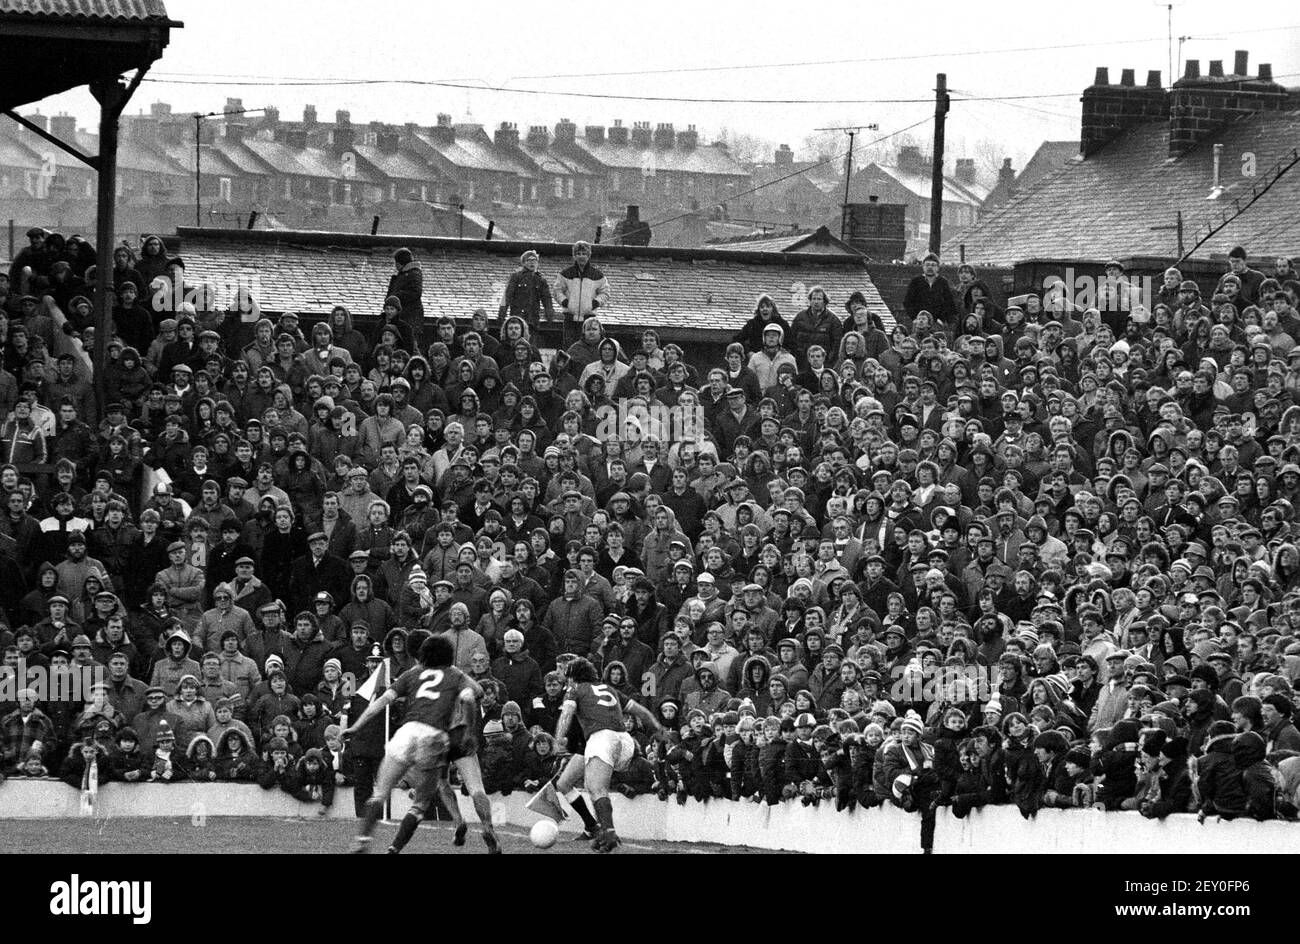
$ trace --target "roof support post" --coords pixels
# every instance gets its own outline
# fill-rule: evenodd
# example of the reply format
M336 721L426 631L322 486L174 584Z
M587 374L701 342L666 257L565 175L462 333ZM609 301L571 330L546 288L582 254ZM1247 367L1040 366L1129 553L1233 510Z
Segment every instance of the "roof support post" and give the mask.
M105 369L115 296L113 274L113 264L119 118L146 70L142 67L128 86L120 79L97 82L90 86L90 91L100 105L99 153L96 159L97 178L96 285L94 311L95 332L93 358L94 391L98 413L102 416L105 405Z

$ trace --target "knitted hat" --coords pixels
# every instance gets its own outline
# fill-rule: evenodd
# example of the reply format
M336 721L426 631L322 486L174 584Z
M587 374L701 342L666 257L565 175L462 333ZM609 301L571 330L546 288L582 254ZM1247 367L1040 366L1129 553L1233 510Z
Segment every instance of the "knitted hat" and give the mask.
M897 713L893 705L888 701L882 699L873 703L871 707L870 714L883 714L891 720L895 718Z
M270 740L267 746L268 752L284 751L288 752L288 743L284 738L276 737Z
M1066 752L1065 761L1073 764L1084 769L1088 769L1090 765L1091 755L1087 748L1081 746L1072 748Z
M908 716L904 717L901 723L901 731L913 731L918 737L922 736L924 732L924 726L920 719L913 714L909 714Z
M340 660L336 658L331 658L326 660L323 666L323 669L327 669L332 666L342 674L342 664Z
M522 712L518 703L514 701L507 701L503 706L501 710L501 714L503 717L508 714L514 714L522 719Z

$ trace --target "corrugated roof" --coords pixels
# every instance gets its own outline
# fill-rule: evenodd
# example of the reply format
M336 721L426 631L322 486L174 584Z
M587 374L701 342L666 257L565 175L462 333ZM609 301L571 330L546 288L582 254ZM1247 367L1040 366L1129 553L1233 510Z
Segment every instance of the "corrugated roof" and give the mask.
M1185 246L1193 245L1197 228L1235 211L1234 200L1248 196L1253 185L1300 140L1300 111L1261 113L1228 126L1176 159L1168 159L1168 124L1157 121L1135 128L1084 160L1063 165L947 242L950 249L964 243L967 261L1005 266L1028 258L1103 259L1132 255L1177 256L1175 225L1177 211L1183 211ZM1219 232L1201 252L1222 251L1237 244L1247 247L1252 256L1295 255L1300 249L1300 167L1281 178L1263 197ZM1241 176L1234 162L1223 178L1227 185L1218 199L1211 199L1213 143L1222 143L1228 156L1253 152L1258 176L1254 179Z
M162 0L0 0L0 14L40 16L50 18L85 20L136 20L169 19Z
M394 236L372 240L339 234L283 233L275 241L251 238L244 231L181 231L188 273L202 281L257 275L259 304L266 310L326 314L339 303L362 315L376 314L392 271L391 252L397 245L408 245L425 270L424 309L429 319L445 315L460 318L477 306L493 307L516 264L521 244L472 240L409 240ZM598 255L594 263L604 270L612 285L611 305L602 311L602 320L613 326L643 326L717 332L735 331L752 313L756 297L765 291L789 306L803 307L807 288L818 283L826 288L837 311L853 291L863 291L871 308L891 326L894 320L858 257L788 256L773 253L770 260L732 251L631 250L614 255ZM543 274L550 278L569 261L567 245L540 246Z

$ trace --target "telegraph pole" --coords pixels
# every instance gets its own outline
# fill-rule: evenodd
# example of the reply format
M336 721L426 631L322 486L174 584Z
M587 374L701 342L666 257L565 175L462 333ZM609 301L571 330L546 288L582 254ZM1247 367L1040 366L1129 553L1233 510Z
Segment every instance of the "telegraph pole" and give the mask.
M942 222L942 202L944 186L943 163L945 117L948 111L950 101L947 92L946 74L940 72L936 77L936 94L932 166L929 250L937 254L940 250Z

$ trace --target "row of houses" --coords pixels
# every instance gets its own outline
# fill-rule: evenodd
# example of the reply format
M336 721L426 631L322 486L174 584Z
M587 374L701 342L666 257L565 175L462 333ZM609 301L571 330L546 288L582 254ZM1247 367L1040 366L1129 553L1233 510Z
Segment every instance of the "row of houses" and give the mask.
M643 217L681 218L687 224L660 230L655 244L697 245L706 240L791 228L838 227L844 195L843 170L833 161L796 162L790 147L782 145L769 161L741 163L722 141L704 142L694 125L639 122L579 126L568 120L523 128L505 121L493 130L440 113L433 124L354 123L348 110L323 121L311 104L292 120L273 107L246 110L242 99L230 98L220 114L199 120L158 101L144 113L122 116L118 203L128 220L153 213L157 220L138 229L172 231L177 224L241 225L256 211L255 225L270 228L357 230L379 215L386 231L482 236L489 218L497 222L497 234L561 240L593 236L596 226L611 227L627 205L641 206ZM26 128L0 118L0 194L24 221L66 226L93 223L93 172ZM865 203L867 190L880 201L908 204L909 239L923 244L929 213L928 161L914 148L903 148L895 165L869 164L855 174L851 199ZM976 181L973 160L959 159L945 187L945 211L961 227L973 221L988 190ZM25 117L55 136L86 150L97 143L71 116L37 113Z

